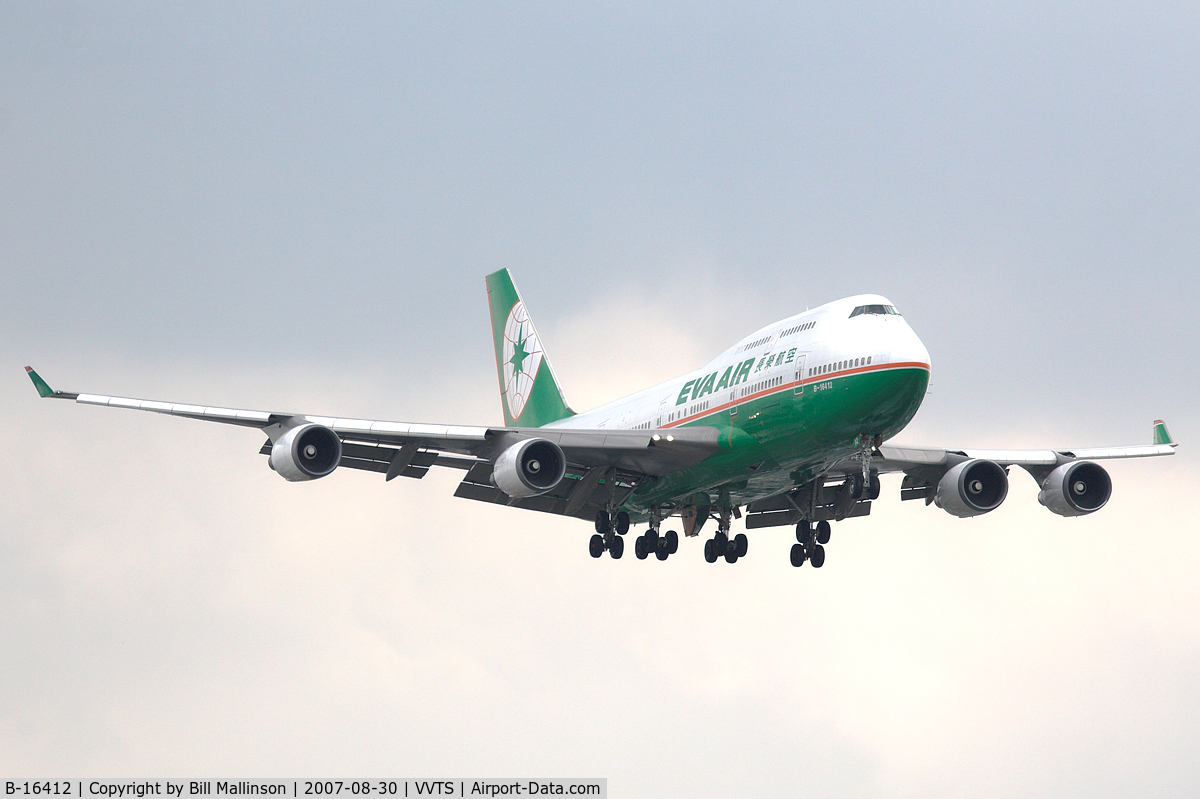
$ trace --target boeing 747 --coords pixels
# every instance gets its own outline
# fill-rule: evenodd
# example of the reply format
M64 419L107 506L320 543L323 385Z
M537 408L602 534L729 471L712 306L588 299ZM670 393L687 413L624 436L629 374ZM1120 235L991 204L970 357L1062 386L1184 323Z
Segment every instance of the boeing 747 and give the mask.
M880 295L862 295L838 300L773 323L742 339L698 370L580 414L570 409L529 313L506 269L486 277L505 426L491 427L366 420L204 406L55 391L31 368L25 367L42 397L69 399L81 404L135 409L259 429L267 438L260 450L276 473L290 482L323 478L340 467L420 479L435 465L464 472L454 496L584 519L595 525L588 547L592 557L622 558L625 536L633 524L647 525L633 546L637 557L665 560L678 550L679 534L662 528L676 515L685 537L697 537L710 520L717 530L702 546L705 560L733 563L748 553L747 534L732 532L732 520L744 517L746 530L794 525L797 540L790 550L791 565L822 567L833 521L867 515L880 492L880 474L903 472L899 498L931 503L959 518L995 511L1007 496L1009 468L1019 465L1040 486L1039 503L1059 516L1080 516L1100 510L1111 496L1112 480L1097 460L1173 455L1175 446L1163 422L1155 421L1149 445L1062 450L972 450L895 446L887 443L910 423L926 394L931 365L926 348L893 304Z

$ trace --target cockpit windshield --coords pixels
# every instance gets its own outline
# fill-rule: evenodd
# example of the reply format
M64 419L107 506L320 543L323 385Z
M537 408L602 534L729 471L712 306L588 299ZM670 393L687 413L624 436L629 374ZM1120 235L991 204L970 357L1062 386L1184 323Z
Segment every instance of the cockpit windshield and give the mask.
M869 315L900 315L894 306L890 305L876 304L866 305L856 307L850 315L850 318L860 315L868 314Z

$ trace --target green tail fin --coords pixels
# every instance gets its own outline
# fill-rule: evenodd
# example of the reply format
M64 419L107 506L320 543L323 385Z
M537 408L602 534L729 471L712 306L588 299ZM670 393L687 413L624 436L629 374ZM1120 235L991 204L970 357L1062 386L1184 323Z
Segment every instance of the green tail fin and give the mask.
M532 321L507 270L503 269L486 276L488 295L501 396L506 426L538 427L574 415L566 403L549 360L544 351Z
M1173 445L1174 443L1166 427L1165 423L1161 420L1154 421L1154 433L1153 444L1164 444Z

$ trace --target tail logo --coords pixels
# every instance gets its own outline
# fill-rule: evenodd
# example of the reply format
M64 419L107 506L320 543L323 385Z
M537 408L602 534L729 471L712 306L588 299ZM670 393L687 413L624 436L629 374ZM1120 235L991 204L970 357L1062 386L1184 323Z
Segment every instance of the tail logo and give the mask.
M504 396L511 419L518 420L530 396L543 355L542 346L522 301L518 301L509 312L504 329L503 358Z

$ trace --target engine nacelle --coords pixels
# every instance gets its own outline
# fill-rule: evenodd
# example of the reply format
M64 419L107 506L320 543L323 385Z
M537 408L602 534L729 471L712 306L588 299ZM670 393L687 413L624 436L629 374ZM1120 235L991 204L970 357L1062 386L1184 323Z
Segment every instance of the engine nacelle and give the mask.
M1038 496L1039 502L1056 514L1063 516L1077 516L1091 513L1103 507L1111 496L1112 482L1105 469L1096 463L1085 461L1077 461L1064 464L1053 470L1043 483Z
M270 466L288 481L302 481L316 479L328 475L339 465L342 452L341 442L337 434L328 427L310 423L295 427L287 431L273 443L269 459Z
M521 498L539 495L555 488L565 476L566 464L565 456L560 447L552 442L542 439L526 439L507 448L497 459L493 468L493 480L497 487L510 497Z
M957 517L969 517L979 515L993 510L1003 502L1008 493L1008 480L1006 471L993 461L975 459L964 462L947 471L938 484L934 501L940 508Z

